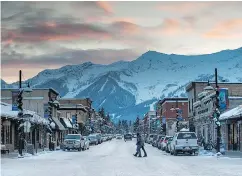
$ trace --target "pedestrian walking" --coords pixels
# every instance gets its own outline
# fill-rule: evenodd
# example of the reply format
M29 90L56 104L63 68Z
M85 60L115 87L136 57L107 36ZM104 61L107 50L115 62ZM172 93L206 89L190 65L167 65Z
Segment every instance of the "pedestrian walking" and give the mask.
M141 141L142 143L141 139L142 140L140 135L141 134L137 133L137 140L136 144L137 148L136 149L136 153L133 155L137 157L138 154L138 157L143 157L141 155L141 151L140 150L142 146L141 145Z
M143 158L144 157L147 157L147 155L146 151L144 147L145 143L144 144L144 139L141 135L141 149L143 150L144 154Z

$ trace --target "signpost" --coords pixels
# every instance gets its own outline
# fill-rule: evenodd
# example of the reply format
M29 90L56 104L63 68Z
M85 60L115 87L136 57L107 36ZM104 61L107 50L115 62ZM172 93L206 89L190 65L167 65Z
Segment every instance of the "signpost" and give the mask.
M18 103L17 101L18 97L19 91L12 91L12 111L18 111L18 105L17 107Z

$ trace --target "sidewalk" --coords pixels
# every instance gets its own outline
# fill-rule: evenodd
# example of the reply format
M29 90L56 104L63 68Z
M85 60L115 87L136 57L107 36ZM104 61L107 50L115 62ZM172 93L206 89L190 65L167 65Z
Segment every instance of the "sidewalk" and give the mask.
M16 149L14 152L10 152L9 154L1 154L1 158L3 159L7 158L5 159L14 159L18 158L19 153L18 152ZM45 149L43 152L43 149L38 149L36 154L36 151L34 155L24 152L23 155L24 157L35 156L39 154L45 153L49 153L54 151L49 151L49 149Z
M238 151L225 151L225 153L224 157L237 158L242 158L242 152Z

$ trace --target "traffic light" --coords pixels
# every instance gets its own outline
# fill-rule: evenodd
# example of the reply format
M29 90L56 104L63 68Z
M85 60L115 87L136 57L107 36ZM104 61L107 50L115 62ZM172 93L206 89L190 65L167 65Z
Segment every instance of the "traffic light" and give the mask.
M22 108L23 104L22 99L23 101L22 94L24 92L20 91L18 95L17 101L17 105L19 112L18 111L18 116L21 117L23 116L23 106Z
M220 126L219 118L220 116L220 112L218 108L216 108L213 114L213 117L216 125L219 126Z
M49 118L52 118L52 102L49 101L48 103L49 107L48 105L48 110Z

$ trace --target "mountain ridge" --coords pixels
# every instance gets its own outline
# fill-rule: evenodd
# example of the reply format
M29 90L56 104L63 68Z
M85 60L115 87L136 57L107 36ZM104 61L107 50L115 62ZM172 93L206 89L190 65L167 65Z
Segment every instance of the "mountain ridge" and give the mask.
M143 54L133 61L119 61L107 65L95 64L91 62L86 62L82 64L64 66L58 69L47 69L42 71L32 78L26 80L34 87L52 87L61 93L62 97L72 98L91 97L94 102L94 108L98 109L102 106L117 118L128 119L135 119L137 115L142 115L148 110L149 105L162 98L167 97L177 96L185 97L185 86L191 81L199 80L204 81L214 79L214 67L218 68L219 80L225 80L229 82L241 82L242 78L242 47L234 50L224 50L213 54L197 55L188 55L190 56L171 54L165 54L154 51L149 51ZM17 86L17 82L9 85L1 82L6 86L14 87Z

